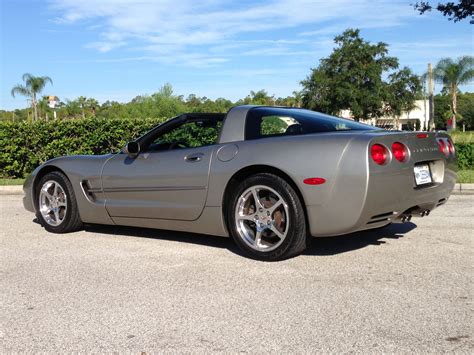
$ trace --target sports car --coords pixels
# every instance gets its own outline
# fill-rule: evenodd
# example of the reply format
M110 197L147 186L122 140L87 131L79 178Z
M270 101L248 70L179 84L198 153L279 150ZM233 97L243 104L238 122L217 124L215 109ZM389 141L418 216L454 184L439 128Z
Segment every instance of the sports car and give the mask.
M24 207L34 213L47 231L55 233L71 232L81 229L84 224L100 224L133 226L200 233L231 237L247 256L262 260L279 260L297 255L305 249L310 237L334 236L409 221L412 216L425 216L448 200L456 180L456 159L454 145L447 133L390 131L304 109L245 105L232 108L226 114L204 113L183 114L163 123L124 147L119 153L96 156L70 156L55 158L38 167L27 179L24 185Z

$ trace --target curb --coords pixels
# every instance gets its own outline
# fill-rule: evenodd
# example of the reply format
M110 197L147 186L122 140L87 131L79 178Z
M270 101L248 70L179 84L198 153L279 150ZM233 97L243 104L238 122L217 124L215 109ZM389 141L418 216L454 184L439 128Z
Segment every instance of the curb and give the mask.
M452 193L455 194L474 194L474 183L456 183Z
M8 185L4 186L0 186L0 195L23 195L23 186L21 185Z
M455 194L474 194L474 183L456 183L452 193ZM23 190L22 185L9 185L5 186L0 186L0 195L23 195Z

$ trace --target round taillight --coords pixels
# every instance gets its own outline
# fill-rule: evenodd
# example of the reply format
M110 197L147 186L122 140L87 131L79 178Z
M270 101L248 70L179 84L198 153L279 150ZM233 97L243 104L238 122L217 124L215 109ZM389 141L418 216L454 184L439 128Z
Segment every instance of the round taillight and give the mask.
M444 155L448 156L449 152L449 150L444 140L442 139L438 139L438 141L439 151L443 153Z
M399 142L394 142L392 145L392 153L396 160L400 161L398 162L402 162L406 161L408 155L407 153L407 149L405 145Z
M380 144L373 144L371 148L371 156L375 163L380 164L378 165L383 165L386 163L388 154L386 147Z
M452 140L448 140L448 148L450 153L454 155L455 153L455 149L454 144L450 141Z

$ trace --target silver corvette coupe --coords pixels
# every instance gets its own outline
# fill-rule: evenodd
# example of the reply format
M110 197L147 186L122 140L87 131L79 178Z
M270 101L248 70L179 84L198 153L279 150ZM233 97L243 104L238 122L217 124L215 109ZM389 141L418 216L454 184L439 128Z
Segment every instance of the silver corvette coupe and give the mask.
M237 106L225 114L183 114L160 125L136 140L129 143L118 153L99 156L70 156L53 159L38 167L24 183L24 207L34 213L47 231L58 233L76 231L86 224L122 225L184 231L231 237L247 256L263 260L277 260L294 256L304 250L310 237L333 236L409 221L412 216L424 216L448 200L456 180L456 160L454 147L448 135L441 133L387 131L352 121L302 109L258 106Z

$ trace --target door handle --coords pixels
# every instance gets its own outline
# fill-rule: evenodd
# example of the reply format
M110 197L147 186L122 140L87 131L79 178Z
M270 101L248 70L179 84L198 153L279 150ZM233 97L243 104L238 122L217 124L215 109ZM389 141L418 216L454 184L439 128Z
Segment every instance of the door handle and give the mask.
M203 153L193 153L195 154L190 154L184 157L185 161L190 162L196 162L201 161L204 155Z

